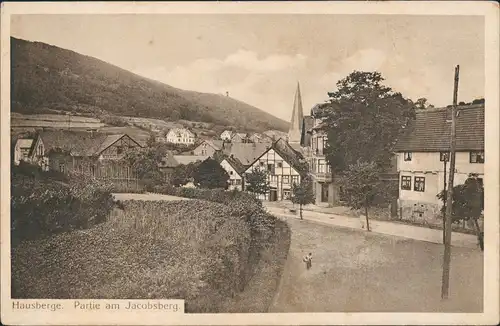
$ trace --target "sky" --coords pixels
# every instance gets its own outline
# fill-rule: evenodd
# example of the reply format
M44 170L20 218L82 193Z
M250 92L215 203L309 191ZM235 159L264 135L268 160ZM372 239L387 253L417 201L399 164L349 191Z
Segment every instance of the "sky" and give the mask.
M484 96L485 63L484 58L484 19L478 16L356 15L279 14L217 15L212 14L198 15L186 14L164 15L22 15L12 16L11 35L22 39L47 43L100 59L143 76L180 88L203 92L221 93L253 105L282 119L290 121L297 81L300 85L305 115L316 104L328 101L328 92L336 90L336 83L354 70L381 72L386 84L412 100L424 97L436 107L451 104L455 65L460 65L459 101L468 102Z

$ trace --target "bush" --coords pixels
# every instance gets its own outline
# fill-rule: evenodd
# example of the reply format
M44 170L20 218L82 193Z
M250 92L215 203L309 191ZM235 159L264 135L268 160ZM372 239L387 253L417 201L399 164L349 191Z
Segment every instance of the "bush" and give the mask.
M33 239L76 229L87 228L104 221L114 205L109 186L101 182L80 177L72 177L71 181L67 184L44 177L34 175L13 173L11 181L11 232L13 245L24 239Z
M243 220L234 215L231 207L205 201L178 201L166 202L128 201L123 203L124 211L116 209L108 221L84 232L69 232L34 241L25 241L13 249L12 262L13 298L77 298L124 299L139 298L150 299L181 298L186 300L186 310L190 312L217 312L222 301L240 291L248 280L245 276L253 266L247 255L250 245L250 230Z

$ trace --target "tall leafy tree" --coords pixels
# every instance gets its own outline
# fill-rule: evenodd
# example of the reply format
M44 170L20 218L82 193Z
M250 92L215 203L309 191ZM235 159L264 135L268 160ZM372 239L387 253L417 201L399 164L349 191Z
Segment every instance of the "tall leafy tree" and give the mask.
M461 221L467 221L472 220L480 243L481 249L483 249L483 233L480 229L478 221L481 217L484 206L484 189L482 183L474 176L467 179L464 184L457 185L453 187L452 196L452 221L458 223ZM446 192L442 191L436 196L440 199L446 198ZM441 209L442 213L444 213L445 207L444 205Z
M309 204L315 203L315 197L313 191L313 185L311 177L308 175L302 178L300 184L292 184L292 195L291 199L292 203L300 205L299 206L300 218L303 219L303 206Z
M323 119L322 129L326 132L328 139L325 151L326 157L334 172L342 172L359 160L365 162L373 162L380 167L387 167L390 163L393 146L409 120L414 117L415 111L413 102L405 98L399 93L395 92L389 87L383 84L384 79L379 72L365 72L355 71L337 83L337 90L328 94L330 98L318 111L316 117Z
M269 190L269 184L267 178L267 171L259 169L255 169L245 175L245 190L252 193L261 195L266 194Z
M349 166L344 172L338 181L343 190L344 198L347 205L352 209L357 210L364 209L368 231L370 231L368 213L368 209L372 206L379 200L383 200L389 196L391 190L389 185L380 180L380 168L375 163L371 162L370 163L357 161L358 162Z
M209 158L197 166L193 172L193 177L195 186L202 188L214 189L217 188L227 189L228 185L229 175L226 170L224 170L218 162L211 158Z
M137 177L148 187L156 185L164 181L163 175L159 167L159 165L166 154L166 152L158 151L153 147L147 147L140 150L133 150L127 152L123 159L132 169Z

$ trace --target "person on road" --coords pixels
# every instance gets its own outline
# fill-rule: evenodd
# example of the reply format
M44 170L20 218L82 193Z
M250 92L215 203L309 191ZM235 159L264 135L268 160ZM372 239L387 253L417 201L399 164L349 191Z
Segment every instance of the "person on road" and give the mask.
M304 261L306 265L306 269L309 270L312 266L312 253L307 254L309 255L304 256L303 261Z

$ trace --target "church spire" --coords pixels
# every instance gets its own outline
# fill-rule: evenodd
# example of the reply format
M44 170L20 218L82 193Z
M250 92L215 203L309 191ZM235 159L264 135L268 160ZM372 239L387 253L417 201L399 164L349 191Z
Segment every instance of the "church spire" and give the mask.
M288 135L288 143L300 143L303 119L303 111L301 95L299 82L297 82L297 87L295 95L292 114L290 127Z

